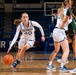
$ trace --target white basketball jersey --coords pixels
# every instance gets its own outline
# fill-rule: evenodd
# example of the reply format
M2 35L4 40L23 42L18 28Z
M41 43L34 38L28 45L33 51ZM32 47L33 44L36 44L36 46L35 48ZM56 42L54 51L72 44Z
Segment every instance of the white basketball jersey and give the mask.
M68 26L72 21L72 16L70 16L68 20L65 24L63 28L66 30L68 30ZM62 25L62 20L60 16L60 14L58 14L57 22L56 27L60 27L61 23ZM64 14L63 12L64 15L64 19L66 15L68 9L64 9Z
M40 24L35 21L30 21L29 19L29 26L27 28L23 23L22 21L19 26L18 26L14 37L10 45L11 48L16 41L21 30L22 33L20 37L21 38L28 40L35 40L35 35L34 30L35 32L34 26L39 28L40 31L42 36L44 36L44 32L42 26Z
M21 38L27 38L25 39L35 40L34 30L35 31L33 24L32 26L32 21L29 21L29 27L26 27L23 23L22 21L20 24L20 29L22 33Z

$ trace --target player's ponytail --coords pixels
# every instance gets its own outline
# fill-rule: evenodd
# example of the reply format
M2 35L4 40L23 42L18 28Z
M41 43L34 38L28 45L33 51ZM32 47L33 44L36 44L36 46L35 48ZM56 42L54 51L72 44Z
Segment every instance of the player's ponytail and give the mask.
M22 21L21 19L15 19L14 22L15 25L19 25Z
M61 20L62 19L64 18L64 9L65 7L63 3L62 4L60 10L59 8Z

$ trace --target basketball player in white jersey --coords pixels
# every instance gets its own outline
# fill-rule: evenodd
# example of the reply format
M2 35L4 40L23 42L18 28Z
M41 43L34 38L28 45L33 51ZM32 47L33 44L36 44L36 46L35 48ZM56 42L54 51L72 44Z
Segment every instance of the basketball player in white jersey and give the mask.
M71 24L72 20L71 11L71 7L73 3L72 0L64 0L64 1L60 9L59 10L57 21L57 23L55 29L53 31L53 35L54 45L55 49L50 56L49 61L49 63L47 65L47 69L56 69L56 67L52 65L53 61L55 57L59 51L60 49L60 45L62 47L63 51L62 60L61 61L60 70L58 71L62 72L66 72L70 70L70 69L65 66L65 63L68 57L69 53L70 49L69 51L69 46L68 41L66 36L65 31L68 30L68 26L70 22Z
M41 25L35 21L33 21L29 20L29 16L25 11L23 14L22 12L21 18L22 22L18 25L15 36L14 37L8 49L7 53L9 53L9 52L12 48L12 47L15 43L18 37L20 32L22 32L22 36L21 34L20 39L18 43L18 50L17 54L16 59L11 66L14 68L20 63L20 59L24 56L25 51L32 47L33 47L33 46L35 42L35 37L34 30L35 32L34 26L38 27L41 33L42 37L41 38L44 43L45 40L44 33L43 29Z

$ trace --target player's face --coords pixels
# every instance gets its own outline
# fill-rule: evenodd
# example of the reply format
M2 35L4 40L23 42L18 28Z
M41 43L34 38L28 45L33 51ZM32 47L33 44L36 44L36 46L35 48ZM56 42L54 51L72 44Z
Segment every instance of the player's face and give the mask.
M23 15L22 13L22 18L21 18L24 23L27 22L28 22L29 16L28 18L28 14L24 13Z

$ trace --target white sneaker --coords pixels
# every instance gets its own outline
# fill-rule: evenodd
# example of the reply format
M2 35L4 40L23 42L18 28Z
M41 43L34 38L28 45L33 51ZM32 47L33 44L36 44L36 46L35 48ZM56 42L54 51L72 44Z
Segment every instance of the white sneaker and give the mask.
M76 68L73 68L75 69L68 71L71 73L76 73Z
M57 59L57 62L61 63L61 59ZM69 63L68 59L65 63L65 64Z

